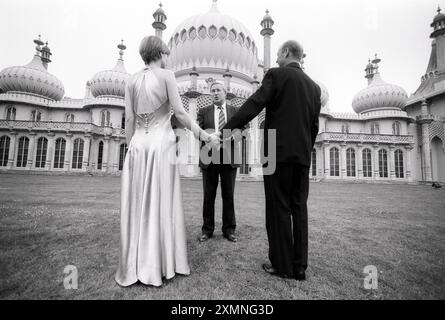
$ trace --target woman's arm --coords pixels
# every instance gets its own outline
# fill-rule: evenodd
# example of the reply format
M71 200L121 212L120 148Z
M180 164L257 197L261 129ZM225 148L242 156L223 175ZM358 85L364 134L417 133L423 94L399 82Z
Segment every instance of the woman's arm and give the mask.
M208 142L212 141L212 139L219 139L214 136L210 135L203 130L199 126L196 122L192 120L185 110L181 101L176 81L173 72L166 70L167 78L166 76L166 81L168 96L171 105L174 113L178 121L186 128L192 131L192 132L196 138L203 141Z
M125 132L127 145L129 145L135 130L135 118L133 106L133 100L132 93L131 95L132 90L130 86L130 80L128 80L125 90Z

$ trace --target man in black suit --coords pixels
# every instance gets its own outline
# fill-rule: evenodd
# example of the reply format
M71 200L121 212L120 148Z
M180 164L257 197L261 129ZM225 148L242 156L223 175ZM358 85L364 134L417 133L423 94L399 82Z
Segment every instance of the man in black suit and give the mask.
M277 62L280 67L270 69L265 75L261 86L244 104L223 129L224 136L231 129L242 127L259 114L266 107L265 124L264 150L267 154L269 149L276 148L275 172L271 174L266 174L263 168L264 178L266 209L266 224L269 246L269 257L271 264L264 264L263 268L266 272L283 277L292 277L298 280L305 280L306 276L308 248L308 225L307 202L309 190L309 170L311 159L311 154L319 128L319 115L321 107L320 97L321 93L319 86L302 71L300 62L303 57L303 48L297 41L287 41L279 48ZM267 130L276 130L276 142L274 146L268 143Z
M239 142L235 142L234 139L228 139L216 147L203 144L201 145L200 167L202 171L204 195L203 208L203 219L202 234L199 238L199 241L204 242L213 236L215 224L215 201L219 176L221 179L221 188L223 207L223 223L222 228L223 236L230 241L237 242L237 238L235 234L236 224L234 204L234 193L237 169L241 165L240 157ZM226 103L226 89L221 83L215 82L210 86L210 91L213 100L213 104L199 110L197 116L197 122L202 129L207 131L218 132L237 111L238 109ZM241 135L240 130L236 130L236 135ZM204 154L210 157L203 157Z

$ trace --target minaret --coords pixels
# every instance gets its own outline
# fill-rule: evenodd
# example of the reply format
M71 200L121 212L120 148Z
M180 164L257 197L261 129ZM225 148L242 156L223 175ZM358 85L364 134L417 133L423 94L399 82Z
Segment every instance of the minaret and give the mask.
M45 45L41 50L41 57L42 63L46 70L48 67L48 63L50 63L51 62L50 57L52 54L50 48L48 47L48 43L47 41Z
M430 26L435 30L431 33L430 38L435 39L436 51L435 57L431 57L432 59L436 59L436 70L441 71L445 71L445 15L441 13L440 6L437 10L437 14Z
M113 70L125 73L127 73L126 69L125 68L123 57L124 53L124 49L125 51L127 47L124 44L124 40L121 40L121 42L117 47L119 50L119 57L117 61L116 65L113 69Z
M228 65L226 69L226 70L223 76L224 77L225 87L227 91L227 93L230 93L231 85L231 80L232 76L230 72Z
M167 16L162 8L162 3L160 3L158 8L153 15L153 16L155 20L153 24L152 25L155 30L155 35L160 38L162 39L163 31L167 28L165 22L167 20Z
M272 28L274 24L274 22L269 14L269 10L266 10L266 14L261 22L262 29L260 33L263 36L264 40L264 72L267 72L269 68L270 70L271 64L271 37L274 33L274 30Z
M369 59L368 58L368 63L365 69L366 74L364 78L368 79L368 85L370 85L373 80L375 76L375 75L379 73L378 71L379 65L378 65L381 61L380 57L379 59L376 52L375 57L372 61Z

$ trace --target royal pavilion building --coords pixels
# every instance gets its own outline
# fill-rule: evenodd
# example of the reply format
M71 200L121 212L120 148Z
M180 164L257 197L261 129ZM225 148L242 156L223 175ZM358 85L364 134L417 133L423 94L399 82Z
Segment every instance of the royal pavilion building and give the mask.
M384 73L379 70L380 57L375 56L366 66L364 84L368 85L354 96L352 102L353 113L339 113L330 111L328 90L320 81L322 107L320 118L320 131L313 150L310 174L314 180L340 180L399 183L445 181L445 16L439 9L431 24L432 49L427 69L416 92L409 97L402 87L384 81ZM64 85L58 78L50 73L51 49L39 38L35 40L36 51L30 62L23 66L7 67L0 72L0 171L16 172L21 171L60 173L120 174L127 149L125 138L124 98L125 84L130 74L125 68L123 56L126 48L123 43L118 44L119 54L115 67L94 74L87 82L85 96L81 99L64 98ZM260 24L264 50L263 61L259 59L257 39L239 20L219 12L216 0L208 12L190 17L181 22L166 41L171 51L167 67L175 72L183 104L188 113L194 118L200 108L212 104L208 86L215 80L224 83L228 93L228 103L238 107L259 87L263 75L271 66L271 43L274 22L267 11ZM242 165L237 176L249 179L261 179L260 153L264 111L245 130L242 145ZM178 141L181 175L185 177L200 176L198 143L189 132L186 137ZM161 5L154 15L153 27L155 34L162 39L166 26L167 16Z

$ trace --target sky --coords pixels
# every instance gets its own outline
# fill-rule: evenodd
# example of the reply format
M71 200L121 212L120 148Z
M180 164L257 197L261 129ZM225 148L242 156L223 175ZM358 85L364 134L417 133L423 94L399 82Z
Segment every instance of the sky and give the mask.
M364 69L368 61L376 52L382 60L379 71L386 82L399 85L411 95L420 84L420 77L425 73L431 49L430 26L439 4L445 9L445 0L231 0L218 0L219 11L235 18L244 24L254 37L258 46L259 58L263 60L263 46L260 23L268 8L275 23L274 27L275 33L272 37L272 61L274 67L278 48L285 40L294 39L302 44L306 53L305 70L312 78L323 83L329 91L329 107L334 112L353 112L351 104L354 95L367 86ZM138 52L139 43L144 36L154 34L152 13L158 8L159 0L0 0L0 70L11 66L24 65L30 62L35 52L34 40L41 33L43 42L47 40L53 54L48 70L64 83L66 98L84 98L85 84L97 72L113 68L119 56L117 46L122 38L127 48L124 57L126 69L130 74L138 71L143 65ZM189 16L209 11L213 0L162 0L163 8L167 15L166 28L163 39L167 42L178 25Z

